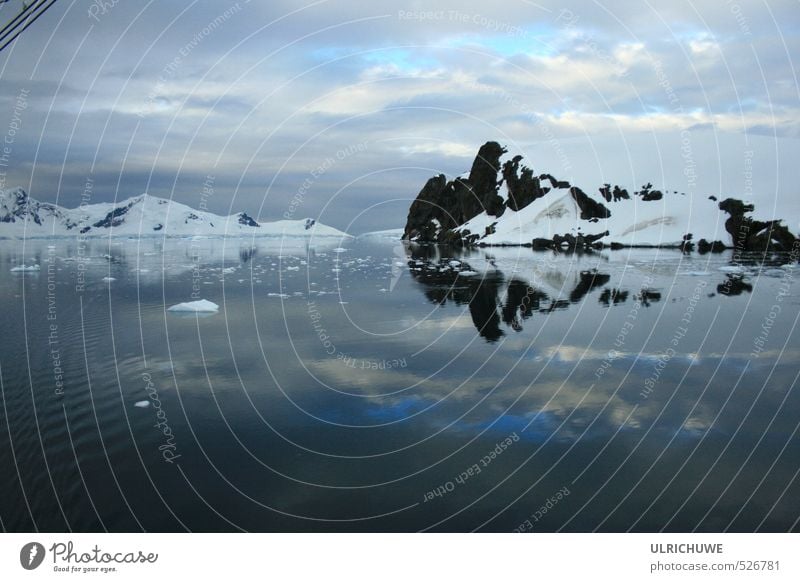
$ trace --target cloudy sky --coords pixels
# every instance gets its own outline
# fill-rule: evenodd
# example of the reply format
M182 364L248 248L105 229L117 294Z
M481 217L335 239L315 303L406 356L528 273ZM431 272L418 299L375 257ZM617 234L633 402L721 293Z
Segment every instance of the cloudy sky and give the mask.
M25 187L37 198L76 207L90 179L93 201L111 201L147 192L198 207L204 186L213 188L208 209L222 214L245 210L262 220L311 217L352 232L403 226L408 205L429 175L464 173L482 142L494 139L524 157L536 172L551 173L593 192L605 181L633 188L645 183L698 196L721 193L749 198L768 213L800 210L798 159L800 152L800 88L796 74L800 33L800 8L797 1L713 0L655 2L523 1L356 2L351 0L216 2L183 1L157 2L61 0L0 55L0 129L8 149L5 185ZM9 22L20 8L19 0L1 6L0 21Z

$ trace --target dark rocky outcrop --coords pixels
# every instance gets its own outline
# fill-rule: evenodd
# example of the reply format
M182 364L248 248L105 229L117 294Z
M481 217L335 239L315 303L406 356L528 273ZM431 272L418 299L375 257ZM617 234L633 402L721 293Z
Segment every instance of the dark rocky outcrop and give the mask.
M239 214L238 223L246 226L253 227L260 227L259 223L258 223L251 217L247 213L243 212Z
M699 240L697 245L697 249L700 254L715 253L720 253L726 250L726 246L723 242L718 240L710 242L703 238Z
M503 165L502 174L509 194L508 199L505 203L508 208L515 211L519 211L535 200L545 195L551 189L548 187L542 187L538 176L533 176L533 170L523 165L520 172L519 164L523 156L515 156L512 160L508 161Z
M507 151L495 142L488 142L481 147L474 161L468 179L457 178L448 182L443 174L429 179L410 207L403 238L410 240L461 244L461 236L453 236L450 231L485 211L490 215L501 216L506 208L504 199L497 194L500 165L500 157ZM485 233L476 233L476 238Z
M91 226L98 228L106 228L115 227L120 225L125 221L121 217L125 215L130 209L133 206L134 202L132 202L125 206L115 208L115 209L108 213L102 220L96 222Z
M580 188L572 187L569 192L577 204L581 212L580 218L584 220L609 218L611 213L602 203L598 202L591 198L584 192Z
M642 186L642 190L636 193L636 194L640 196L642 201L655 201L663 199L663 193L660 191L651 189L653 188L652 183L647 183L646 185Z
M501 219L506 209L517 212L549 194L554 201L553 207L547 207L547 217L558 218L573 211L558 202L564 195L553 196L555 190L567 190L576 205L580 220L595 224L612 217L612 211L605 205L632 199L629 191L607 182L599 188L599 201L578 188L545 172L535 176L533 169L522 164L523 156L516 156L501 165L500 158L507 150L495 141L482 145L467 176L448 181L443 174L429 178L410 207L403 238L418 242L451 244L456 246L489 244L483 240L494 232L499 222L505 229L507 225ZM731 245L722 241L694 240L692 234L687 232L681 242L671 240L660 247L677 248L686 253L697 251L704 254L732 247L741 251L784 252L795 249L798 240L780 220L759 221L747 216L754 206L729 198L719 203L719 209L729 214L725 227L731 238ZM530 242L518 243L540 249L581 251L605 246L600 239L610 233L588 235L580 233L584 226L577 226L568 232L549 238L536 237ZM641 202L661 201L669 211L671 205L686 204L669 194L686 196L676 191L659 191L649 182L633 193ZM491 219L472 231L464 224L482 213ZM657 224L659 218L630 225L621 235ZM508 195L506 200L498 194L502 185L506 186ZM610 249L625 248L622 244L614 242L607 244ZM669 212L661 218L666 225L672 218ZM615 218L628 217L623 208ZM645 247L656 247L658 243L641 243Z
M766 221L760 221L745 215L754 210L754 205L745 203L738 199L728 198L719 203L719 209L727 213L729 217L725 224L726 231L731 235L734 249L740 252L788 252L792 250L798 240L780 220Z
M473 163L468 179L473 195L471 202L464 205L465 214L464 221L468 220L484 211L493 216L501 216L505 209L505 202L502 197L497 194L498 176L500 169L500 158L507 150L495 142L486 142L480 149Z

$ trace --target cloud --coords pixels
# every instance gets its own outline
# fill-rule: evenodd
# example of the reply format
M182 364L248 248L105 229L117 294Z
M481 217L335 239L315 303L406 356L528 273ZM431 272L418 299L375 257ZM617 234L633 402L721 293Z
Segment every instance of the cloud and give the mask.
M800 47L791 6L779 4L760 11L708 1L633 10L623 2L581 3L568 8L556 2L518 2L498 10L476 1L440 2L433 11L420 4L379 1L368 6L352 1L336 1L209 4L185 1L154 7L119 2L96 20L88 18L85 6L58 4L1 55L0 101L8 115L21 88L30 89L27 109L14 147L8 176L45 200L76 200L90 171L108 176L109 189L97 190L98 200L137 195L144 188L191 203L204 176L211 172L231 188L214 202L214 211L227 210L233 201L244 208L263 207L262 219L281 212L309 172L325 159L351 144L368 143L367 150L343 160L327 173L304 203L305 215L321 213L335 226L344 227L359 207L400 196L414 197L426 178L421 169L460 175L481 143L493 138L524 154L537 153L536 168L559 174L563 159L552 153L556 146L570 155L570 178L592 189L597 167L630 175L643 174L659 159L665 175L682 176L683 162L663 147L691 129L697 158L710 158L730 188L742 157L742 136L760 137L758 159L772 157L773 164L764 163L758 180L766 192L779 192L790 182L792 165L778 162L798 155L798 85L791 57ZM400 218L376 215L361 229L398 227ZM694 136L701 129L722 146L700 151ZM719 178L709 175L698 179L718 194ZM18 8L14 2L1 6L5 15ZM385 171L401 172L387 184Z

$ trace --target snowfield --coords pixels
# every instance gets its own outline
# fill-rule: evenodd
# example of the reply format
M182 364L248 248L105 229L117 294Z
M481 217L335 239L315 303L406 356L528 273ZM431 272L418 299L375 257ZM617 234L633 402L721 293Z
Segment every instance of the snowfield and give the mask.
M728 215L719 210L716 202L705 197L691 197L670 193L656 201L642 201L639 197L615 202L602 201L612 214L609 218L593 221L581 220L579 207L568 191L554 191L536 200L517 212L507 208L500 218L483 213L466 222L456 230L464 235L467 231L481 236L478 242L493 245L517 245L530 244L533 238L551 238L555 235L598 234L608 230L610 234L601 240L606 244L617 243L627 246L679 246L685 235L691 233L695 242L703 238L709 241L720 240L728 242L730 237L723 226ZM493 228L494 233L485 235L487 228Z

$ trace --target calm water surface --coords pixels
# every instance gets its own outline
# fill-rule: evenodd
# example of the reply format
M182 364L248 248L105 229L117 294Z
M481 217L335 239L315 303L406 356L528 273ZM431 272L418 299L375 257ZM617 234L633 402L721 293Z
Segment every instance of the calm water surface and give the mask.
M621 251L559 256L522 249L455 250L405 247L386 238L286 242L264 239L74 241L0 241L2 407L0 413L0 518L7 531L514 531L797 531L800 489L798 288L795 265L733 263L731 254L685 256L673 251ZM194 297L218 303L218 314L176 314L165 309ZM10 272L21 263L41 265L39 272Z

